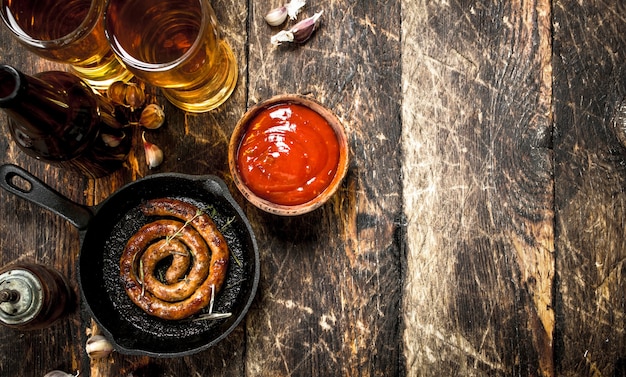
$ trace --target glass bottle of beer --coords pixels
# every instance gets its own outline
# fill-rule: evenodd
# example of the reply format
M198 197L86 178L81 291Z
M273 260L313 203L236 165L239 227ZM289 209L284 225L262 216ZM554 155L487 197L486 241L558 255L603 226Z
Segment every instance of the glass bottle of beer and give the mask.
M98 94L78 77L68 72L54 71L44 72L29 76L8 65L0 65L0 106L8 116L11 135L22 151L34 158L82 173L88 177L95 178L106 175L121 167L129 152L132 143L130 129L125 127L127 123L121 111L116 114L114 105L106 98Z
M65 315L72 309L74 296L62 275L58 271L42 265L33 263L19 263L0 268L0 325L21 330L30 330L39 329L50 326Z

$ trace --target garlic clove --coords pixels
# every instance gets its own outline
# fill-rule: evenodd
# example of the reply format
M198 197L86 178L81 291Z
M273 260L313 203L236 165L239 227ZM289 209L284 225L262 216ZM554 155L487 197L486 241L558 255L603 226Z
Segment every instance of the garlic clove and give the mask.
M126 87L125 95L124 99L126 105L130 107L131 111L141 107L145 103L146 97L143 89L134 83L128 83Z
M114 148L119 146L124 138L125 138L125 134L122 134L122 136L118 136L109 134L103 134L105 133L101 134L101 137L106 146L111 147L109 148Z
M322 10L312 16L301 21L288 30L283 30L271 37L271 44L278 46L285 42L303 43L306 42L317 28L319 24L319 20L323 12Z
M281 6L272 10L267 13L264 17L267 23L272 26L278 26L284 23L287 18L288 14L287 8L285 6Z
M291 20L295 20L303 7L307 4L305 0L291 0L285 7L288 15Z
M125 105L126 89L126 83L119 81L115 81L108 87L106 93L108 98L112 100L115 103L119 105Z
M157 104L148 104L143 110L140 117L139 122L140 125L148 129L156 129L162 126L164 122L165 118L165 114L161 106Z
M108 357L113 350L113 346L104 336L100 335L93 335L87 340L85 349L89 358L94 359L99 359Z
M312 16L299 22L290 29L293 34L294 38L293 42L299 43L303 43L307 41L311 36L318 26L318 21L324 11L320 11Z
M107 95L115 104L129 107L131 111L141 107L145 103L146 97L144 90L139 84L133 83L126 83L121 81L117 81L112 83L107 90Z
M284 23L288 16L292 20L296 19L301 10L306 4L306 0L291 0L290 2L283 6L273 9L266 14L264 18L269 25L274 26L278 26Z
M142 135L143 144L145 153L146 163L150 169L157 167L163 162L164 156L163 151L156 145L147 141L145 138L145 131Z

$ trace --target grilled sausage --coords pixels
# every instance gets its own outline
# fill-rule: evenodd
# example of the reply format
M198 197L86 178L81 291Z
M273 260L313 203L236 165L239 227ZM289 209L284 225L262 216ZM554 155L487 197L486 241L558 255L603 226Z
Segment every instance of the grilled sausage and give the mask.
M147 201L141 208L144 215L158 218L144 226L129 239L120 259L120 273L126 291L131 300L148 314L164 319L175 320L186 318L200 311L209 304L212 294L219 292L225 280L229 257L229 252L225 239L209 216L192 204L174 199L164 198ZM173 257L162 279L155 276L156 267L163 259Z

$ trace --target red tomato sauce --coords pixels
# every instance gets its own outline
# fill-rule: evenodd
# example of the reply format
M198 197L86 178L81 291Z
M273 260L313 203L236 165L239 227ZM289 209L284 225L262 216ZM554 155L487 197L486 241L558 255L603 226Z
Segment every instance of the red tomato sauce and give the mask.
M263 110L251 120L239 146L237 156L237 164L243 180L250 190L258 196L276 204L287 205L296 205L305 203L315 198L329 185L335 175L339 160L339 142L333 129L322 116L305 106L291 103L273 105Z

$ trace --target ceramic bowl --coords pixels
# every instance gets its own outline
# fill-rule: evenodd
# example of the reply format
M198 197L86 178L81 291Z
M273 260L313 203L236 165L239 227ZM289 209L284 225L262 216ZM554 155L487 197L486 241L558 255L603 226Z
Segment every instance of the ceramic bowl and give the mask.
M329 198L335 194L345 176L348 169L349 146L343 125L332 112L317 101L301 95L289 94L276 96L255 105L247 111L238 122L229 142L228 163L235 185L248 201L261 210L280 216L296 216L310 212L318 208L328 201ZM262 155L265 162L258 162L259 164L279 160L275 174L267 175L263 178L269 187L292 187L290 168L298 169L317 164L309 158L312 154L334 168L331 170L323 170L319 177L307 181L307 185L297 193L294 190L293 195L287 191L270 192L271 190L265 192L258 189L249 177L246 177L245 170L251 171L250 165L243 163L242 155L249 156L249 153L257 153L259 148L251 148L248 139L250 133L256 132L261 118L274 119L276 109L293 108L293 112L296 113L296 109L306 109L299 114L301 123L321 123L319 116L327 124L317 130L309 129L299 124L292 135L296 138L302 138L297 146L289 147L290 156L273 158L281 154L275 151L280 148L275 144L272 150ZM301 200L289 199L297 196L308 188L308 182L318 183L323 181L327 184L310 191L309 197ZM286 139L279 133L269 137L267 140ZM313 148L312 150L301 152L301 156L292 151ZM323 141L319 146L314 146L314 142ZM290 144L288 141L281 144L283 147ZM266 166L257 167L265 172ZM278 125L284 129L285 123ZM328 125L333 132L329 132ZM310 115L311 121L307 119Z

